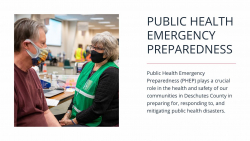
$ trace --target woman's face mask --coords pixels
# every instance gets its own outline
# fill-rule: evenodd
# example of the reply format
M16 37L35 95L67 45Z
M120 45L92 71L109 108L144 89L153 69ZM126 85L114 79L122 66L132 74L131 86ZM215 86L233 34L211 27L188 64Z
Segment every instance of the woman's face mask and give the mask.
M105 60L107 58L103 58L103 54L105 53L99 53L94 50L91 50L91 58L92 62L97 63L99 63Z
M25 41L29 41L35 48L36 50L36 54L31 53L29 50L26 50L29 55L31 56L32 60L33 67L34 66L36 66L40 64L46 60L48 53L48 48L40 48L33 43L30 39L26 39Z

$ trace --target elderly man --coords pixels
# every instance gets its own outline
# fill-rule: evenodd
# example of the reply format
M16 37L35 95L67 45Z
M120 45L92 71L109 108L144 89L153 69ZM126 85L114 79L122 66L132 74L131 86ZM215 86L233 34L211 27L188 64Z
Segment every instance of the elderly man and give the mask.
M25 18L15 21L14 28L14 126L61 126L48 108L40 81L35 71L31 67L39 64L45 60L48 54L46 42L46 35L47 30L44 25L33 20Z

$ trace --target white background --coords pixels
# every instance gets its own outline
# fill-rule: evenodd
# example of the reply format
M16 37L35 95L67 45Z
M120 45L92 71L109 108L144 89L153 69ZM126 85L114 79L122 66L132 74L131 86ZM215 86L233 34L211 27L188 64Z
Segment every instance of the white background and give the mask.
M147 2L142 0L134 1L97 0L93 1L73 0L69 1L57 0L50 0L36 1L26 0L18 1L10 0L1 2L1 20L0 24L1 30L0 34L1 44L1 96L0 137L4 140L76 140L241 140L249 140L250 112L249 82L250 78L249 33L250 33L249 20L250 7L248 1L231 1L227 0L219 1L162 1L156 0ZM13 28L14 14L32 14L38 13L47 14L55 13L58 14L85 14L89 13L108 14L119 14L120 62L120 119L119 128L13 128L14 112L14 98L12 90L14 86L13 65L13 49L14 35ZM233 99L227 101L226 110L227 114L177 114L173 115L161 114L146 114L146 102L148 101L146 87L147 70L156 71L156 70L177 71L206 71L206 78L231 78L230 91L233 95ZM182 44L232 44L233 53L229 55L191 55L177 55L172 54L150 55L147 54L147 44L171 44L175 45ZM226 27L160 27L147 27L147 19L148 16L155 17L197 17L201 16L208 17L234 17L234 25ZM217 30L213 41L147 41L147 30ZM237 63L234 65L149 65L146 63Z

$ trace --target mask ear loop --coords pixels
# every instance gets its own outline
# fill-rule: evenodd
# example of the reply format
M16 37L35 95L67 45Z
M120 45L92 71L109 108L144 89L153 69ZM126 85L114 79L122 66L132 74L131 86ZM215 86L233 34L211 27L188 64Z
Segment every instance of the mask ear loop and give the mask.
M37 58L39 56L40 52L39 46L38 48L30 39L26 39L25 41L29 41L35 48L37 52L36 54L31 53L30 51L26 49L27 53L33 58Z

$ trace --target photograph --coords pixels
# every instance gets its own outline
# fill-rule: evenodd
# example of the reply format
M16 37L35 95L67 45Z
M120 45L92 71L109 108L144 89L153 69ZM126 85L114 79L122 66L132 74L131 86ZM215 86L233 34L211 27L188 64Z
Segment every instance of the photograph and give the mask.
M119 127L119 14L14 14L14 127Z

